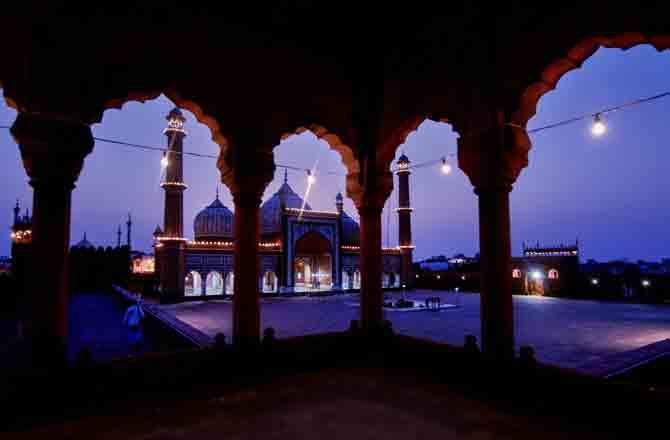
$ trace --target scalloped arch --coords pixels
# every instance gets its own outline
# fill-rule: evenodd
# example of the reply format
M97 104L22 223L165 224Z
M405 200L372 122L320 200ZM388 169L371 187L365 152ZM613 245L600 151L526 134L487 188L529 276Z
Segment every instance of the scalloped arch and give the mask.
M295 135L298 135L308 131L312 133L319 139L323 140L329 145L330 149L339 153L342 162L348 173L349 174L360 172L360 165L352 148L343 142L340 137L323 126L318 124L311 124L307 126L300 126L291 132L284 133L280 136L280 140L285 140Z
M555 89L559 81L565 74L582 66L583 62L595 53L600 47L615 48L626 50L639 45L648 44L654 47L659 52L670 48L670 35L661 35L647 36L641 33L630 32L611 37L598 36L584 39L568 51L565 57L558 58L542 71L540 80L529 85L521 95L518 108L512 116L512 123L525 127L528 122L536 113L539 100L547 93Z
M450 124L453 131L459 133L451 120L445 116L432 114L430 115L418 115L408 119L398 126L386 140L383 144L381 149L377 154L377 163L381 170L386 171L390 169L393 160L399 147L406 142L407 138L413 133L417 131L420 126L427 120L435 122L440 122Z
M220 126L216 118L206 113L200 105L193 101L182 97L179 93L173 90L167 90L163 91L132 91L123 97L110 99L104 102L102 109L98 116L93 122L98 123L102 122L105 111L111 109L122 110L123 106L130 102L138 102L143 103L157 98L162 94L172 101L176 106L187 110L193 114L198 122L204 124L209 128L212 135L212 140L221 148L221 155L228 148L229 144L228 140L221 131Z

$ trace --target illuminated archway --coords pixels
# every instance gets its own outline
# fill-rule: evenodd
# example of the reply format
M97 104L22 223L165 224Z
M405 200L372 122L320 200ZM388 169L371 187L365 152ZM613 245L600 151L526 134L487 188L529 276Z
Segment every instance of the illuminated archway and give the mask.
M266 271L262 279L262 293L273 293L277 292L278 284L278 279L275 273L271 271Z
M185 282L185 296L202 296L202 282L201 275L196 271L191 271L186 275Z
M310 231L300 238L296 243L294 252L295 256L294 263L294 271L295 277L294 284L296 291L327 290L332 288L333 281L332 272L332 255L330 243L323 235L315 231Z
M353 276L350 272L344 271L342 273L342 289L345 290L352 289L353 287Z
M207 275L206 282L206 287L205 291L207 296L222 295L224 291L223 278L221 274L216 271L212 271Z
M391 282L389 273L384 272L382 278L382 286L383 288L387 288L390 287L390 282Z
M360 284L361 280L360 271L358 271L358 270L354 272L353 277L353 289L360 289Z
M231 270L231 272L228 272L225 278L225 294L228 295L233 295L234 293L234 274Z

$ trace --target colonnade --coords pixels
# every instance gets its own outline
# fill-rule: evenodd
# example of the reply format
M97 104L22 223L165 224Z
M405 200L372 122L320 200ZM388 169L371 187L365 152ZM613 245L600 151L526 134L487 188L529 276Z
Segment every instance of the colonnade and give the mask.
M93 139L89 125L20 113L10 130L19 145L24 165L34 191L33 224L33 264L40 264L42 275L31 280L31 304L30 335L51 347L65 347L68 323L68 256L70 236L70 208L71 194L86 157L92 151ZM497 358L513 357L513 316L511 287L509 195L514 181L527 162L527 152L530 147L525 129L501 123L495 123L484 131L462 133L459 142L459 165L471 180L479 200L479 220L482 273L482 347L485 354ZM234 275L233 340L240 344L256 344L260 338L260 308L258 284L261 269L257 244L260 238L260 207L262 194L274 175L273 155L251 149L240 149L228 162L228 168L222 170L222 181L231 189L235 207L235 262ZM382 208L392 189L392 175L387 171L371 170L379 165L367 165L359 173L347 175L347 193L354 201L360 216L361 238L360 265L361 269L360 322L362 328L371 331L383 325L383 313L381 232Z

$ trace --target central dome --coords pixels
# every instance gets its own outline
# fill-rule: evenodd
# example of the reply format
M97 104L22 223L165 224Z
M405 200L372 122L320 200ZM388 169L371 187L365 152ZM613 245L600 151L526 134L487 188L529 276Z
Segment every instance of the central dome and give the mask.
M197 214L194 221L194 228L195 240L199 241L231 239L234 237L233 224L233 213L224 205L220 201L217 194L216 199L208 206Z
M284 183L275 194L262 205L261 210L261 217L262 225L261 230L262 234L271 234L281 232L281 222L282 204L285 208L302 209L304 200L289 186L285 177ZM305 211L313 209L306 202L304 206Z

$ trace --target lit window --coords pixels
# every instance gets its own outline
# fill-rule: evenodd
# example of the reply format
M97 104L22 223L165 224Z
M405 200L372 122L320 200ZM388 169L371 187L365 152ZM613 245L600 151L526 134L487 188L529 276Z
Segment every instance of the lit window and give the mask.
M559 272L555 269L551 269L548 273L548 278L551 279L558 279L559 277Z
M521 278L521 271L518 269L514 269L512 275L513 278Z

